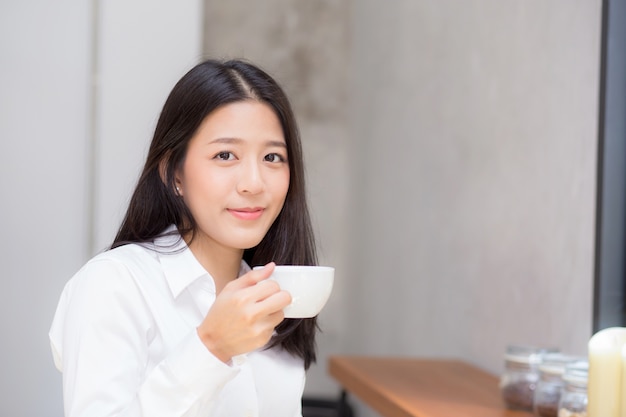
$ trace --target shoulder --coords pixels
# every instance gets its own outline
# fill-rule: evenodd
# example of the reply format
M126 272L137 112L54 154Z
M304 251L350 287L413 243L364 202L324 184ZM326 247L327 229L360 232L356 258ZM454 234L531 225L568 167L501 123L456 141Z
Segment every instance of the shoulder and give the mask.
M122 247L101 253L90 260L68 281L60 297L49 334L57 367L61 366L60 359L68 346L79 346L82 340L97 334L101 337L111 331L117 335L131 335L142 338L153 324L153 315L147 300L141 276L155 262L154 257L147 250L136 245ZM138 267L141 263L147 265L145 270Z
M148 262L156 260L155 250L154 250L153 245L145 245L133 243L110 249L100 253L87 262L87 265L95 263L106 263L108 262L122 264L136 263L138 261Z
M149 271L158 265L158 261L149 249L133 244L129 244L98 254L87 262L68 282L64 291L69 295L78 293L87 298L103 299L112 296L128 296L137 295L141 292L138 283L142 280L142 276L150 273Z

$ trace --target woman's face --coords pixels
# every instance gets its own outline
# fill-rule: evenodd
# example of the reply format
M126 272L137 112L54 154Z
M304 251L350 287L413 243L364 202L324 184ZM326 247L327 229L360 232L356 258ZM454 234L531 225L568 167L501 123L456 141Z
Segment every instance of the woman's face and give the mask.
M252 100L247 100L222 106L208 115L190 141L182 169L176 173L176 185L197 224L196 239L202 240L202 245L240 250L250 248L259 244L282 209L289 186L290 176L286 143L279 119L268 105Z

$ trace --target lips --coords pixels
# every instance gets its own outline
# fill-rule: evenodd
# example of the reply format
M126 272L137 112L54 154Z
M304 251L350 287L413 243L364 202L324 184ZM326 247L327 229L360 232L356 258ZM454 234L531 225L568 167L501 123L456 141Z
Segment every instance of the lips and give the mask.
M230 214L239 219L244 220L255 220L259 218L264 213L264 209L260 207L255 207L253 208L241 208L227 209Z

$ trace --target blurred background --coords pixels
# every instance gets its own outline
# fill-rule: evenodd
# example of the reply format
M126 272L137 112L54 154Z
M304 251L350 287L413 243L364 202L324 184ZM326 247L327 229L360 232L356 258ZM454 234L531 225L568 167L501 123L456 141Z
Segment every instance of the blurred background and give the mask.
M319 361L309 372L306 395L336 398L340 389L326 373L328 355L354 354L460 358L497 375L502 370L505 345L513 343L556 346L572 354L586 354L586 344L592 333L598 121L602 13L601 0L506 1L496 0L266 0L261 2L204 0L0 1L0 175L3 193L0 214L2 220L0 318L2 341L0 360L0 414L8 416L62 416L61 377L53 365L47 334L62 287L86 260L106 247L113 239L142 165L161 106L177 79L204 57L251 59L276 77L290 96L300 125L306 157L309 193L322 262L337 268L335 291L320 318ZM360 416L377 416L357 399L353 399Z

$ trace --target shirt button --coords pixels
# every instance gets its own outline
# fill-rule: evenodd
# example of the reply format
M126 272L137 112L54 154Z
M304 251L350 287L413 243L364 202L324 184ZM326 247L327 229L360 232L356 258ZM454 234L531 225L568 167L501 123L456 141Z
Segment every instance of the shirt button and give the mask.
M232 358L232 361L233 365L237 366L241 366L242 364L246 362L246 356L245 354L243 355L239 355Z

